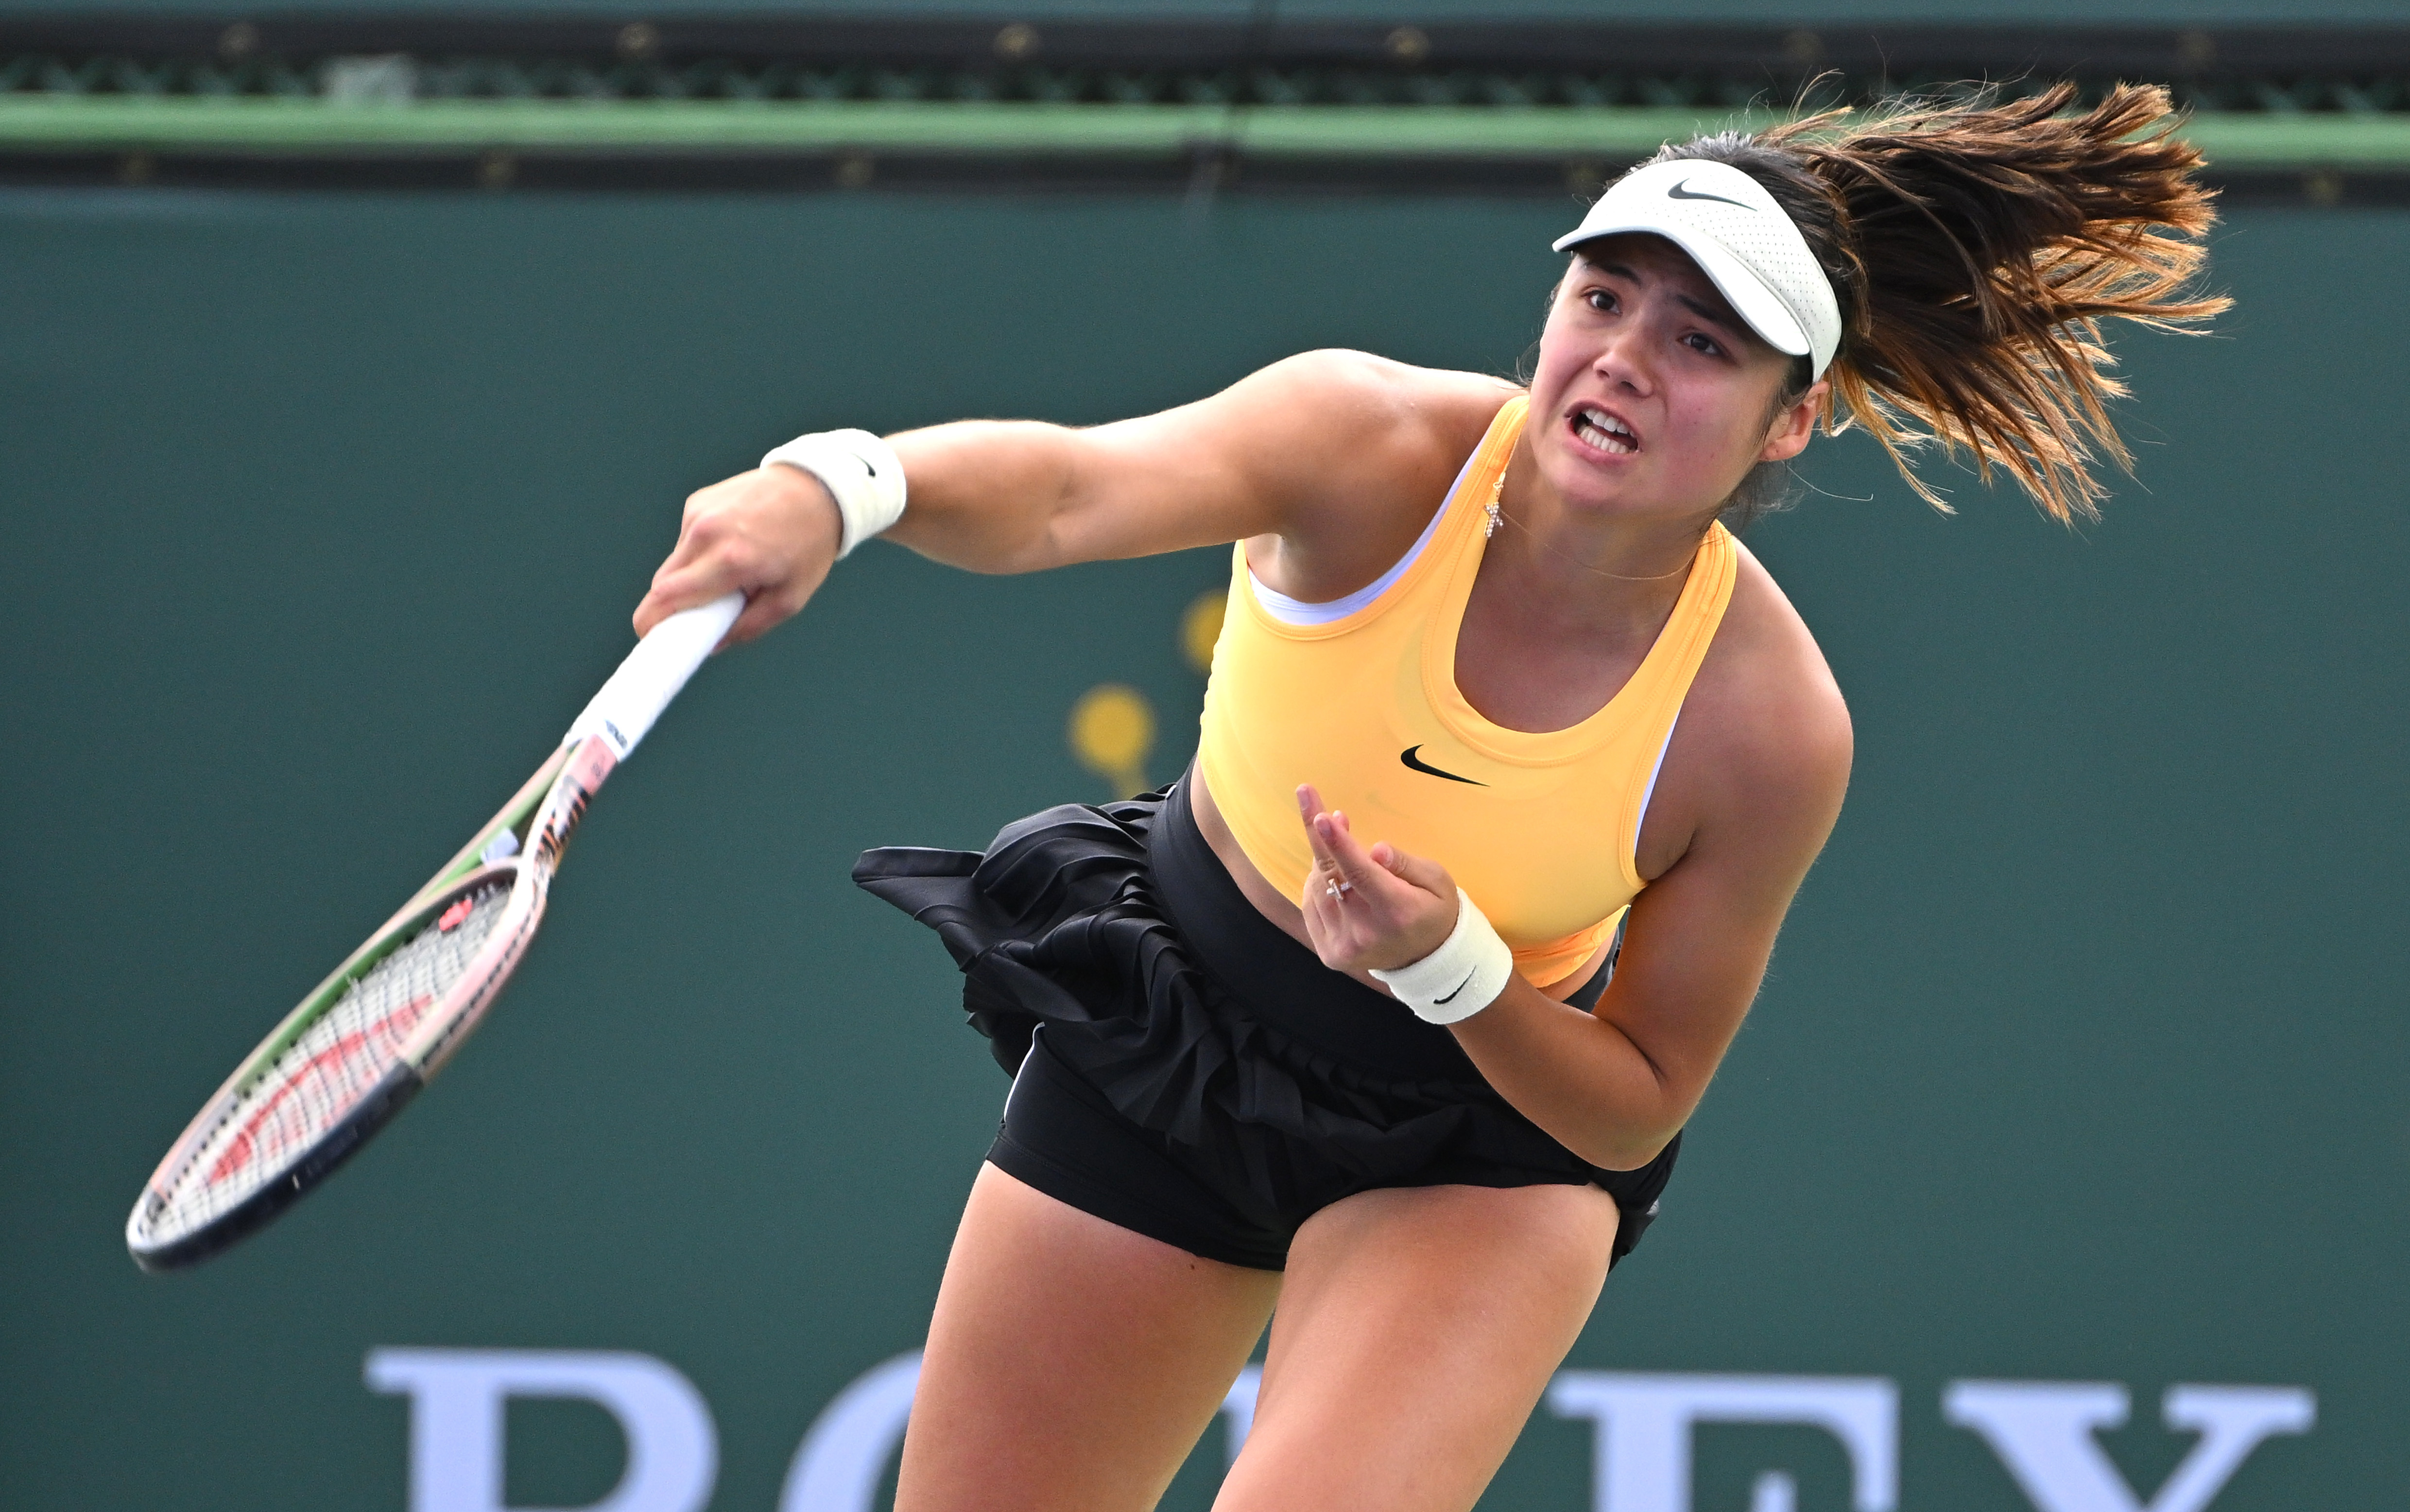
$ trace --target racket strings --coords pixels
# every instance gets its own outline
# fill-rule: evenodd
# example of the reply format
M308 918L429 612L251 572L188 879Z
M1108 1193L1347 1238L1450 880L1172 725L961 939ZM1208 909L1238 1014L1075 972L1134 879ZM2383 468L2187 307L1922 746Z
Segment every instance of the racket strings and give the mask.
M176 1176L164 1204L152 1215L152 1233L163 1243L213 1221L279 1176L375 1090L399 1061L400 1049L429 1012L461 979L501 916L512 888L498 881L473 892L425 921L416 933L364 974L229 1105L226 1115Z

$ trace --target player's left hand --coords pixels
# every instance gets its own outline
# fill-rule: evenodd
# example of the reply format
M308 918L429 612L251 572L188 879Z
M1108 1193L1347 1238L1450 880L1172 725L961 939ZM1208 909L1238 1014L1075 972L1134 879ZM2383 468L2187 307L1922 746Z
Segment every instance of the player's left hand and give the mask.
M1299 810L1315 860L1299 900L1310 938L1324 965L1348 972L1398 968L1426 957L1445 942L1456 925L1459 907L1457 886L1445 869L1433 861L1402 852L1384 840L1367 848L1353 835L1344 813L1325 810L1318 791L1309 783L1297 791Z

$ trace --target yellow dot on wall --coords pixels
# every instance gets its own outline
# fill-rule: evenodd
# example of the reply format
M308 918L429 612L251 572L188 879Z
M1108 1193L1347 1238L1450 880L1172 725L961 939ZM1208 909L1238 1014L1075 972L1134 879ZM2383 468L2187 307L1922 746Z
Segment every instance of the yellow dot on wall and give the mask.
M1070 713L1067 734L1074 753L1084 766L1107 778L1124 796L1145 790L1144 763L1154 739L1155 722L1152 708L1141 693L1127 685L1109 683L1092 688L1076 702Z
M1201 594L1192 602L1183 614L1180 632L1183 649L1191 665L1200 673L1210 672L1214 649L1222 629L1227 603L1227 591L1216 589Z

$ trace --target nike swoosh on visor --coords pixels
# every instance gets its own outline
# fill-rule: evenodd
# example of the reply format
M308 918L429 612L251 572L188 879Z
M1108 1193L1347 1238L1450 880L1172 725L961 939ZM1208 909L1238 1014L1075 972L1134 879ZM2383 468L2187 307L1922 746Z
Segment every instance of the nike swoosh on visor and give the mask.
M1728 204L1756 212L1757 207L1724 196L1705 193L1688 192L1689 180L1678 181L1665 192L1668 198L1696 200L1711 200Z

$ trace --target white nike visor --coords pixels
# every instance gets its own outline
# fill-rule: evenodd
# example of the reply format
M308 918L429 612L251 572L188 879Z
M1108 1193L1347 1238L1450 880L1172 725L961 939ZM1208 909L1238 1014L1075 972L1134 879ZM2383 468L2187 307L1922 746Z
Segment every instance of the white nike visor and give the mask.
M1785 355L1810 356L1813 376L1821 378L1839 344L1841 323L1835 293L1797 226L1756 180L1729 164L1701 159L1679 159L1639 167L1617 182L1592 205L1576 229L1552 243L1560 253L1608 235L1651 233L1671 240L1695 261L1743 320L1768 343Z

